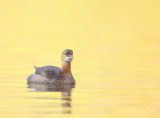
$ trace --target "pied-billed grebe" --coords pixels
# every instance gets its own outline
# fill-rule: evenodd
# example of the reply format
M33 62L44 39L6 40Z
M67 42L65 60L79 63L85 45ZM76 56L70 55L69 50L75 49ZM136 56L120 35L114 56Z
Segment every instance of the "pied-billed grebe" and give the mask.
M62 63L62 68L60 68L53 66L47 66L39 67L35 67L35 74L30 75L27 79L28 83L56 83L54 84L59 83L68 83L75 84L75 80L72 74L71 69L71 63L73 59L73 51L69 49L65 49L67 50L64 50L61 57Z

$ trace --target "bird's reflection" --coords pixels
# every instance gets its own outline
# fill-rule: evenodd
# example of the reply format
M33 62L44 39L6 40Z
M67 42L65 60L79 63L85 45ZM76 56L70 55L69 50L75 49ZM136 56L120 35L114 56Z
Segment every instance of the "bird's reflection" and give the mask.
M71 84L49 84L33 83L28 83L28 88L33 89L37 92L61 92L61 96L62 104L61 102L62 109L63 107L62 113L69 114L71 113L71 101L72 103L71 95L71 91L74 87L75 89L75 85Z

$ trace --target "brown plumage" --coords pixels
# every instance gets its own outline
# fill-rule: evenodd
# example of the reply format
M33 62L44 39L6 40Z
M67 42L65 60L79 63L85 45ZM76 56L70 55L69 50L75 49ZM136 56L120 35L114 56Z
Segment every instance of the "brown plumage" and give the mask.
M75 81L71 71L71 63L73 59L73 51L69 49L65 49L67 50L64 50L61 57L62 63L62 68L57 67L53 66L47 66L39 67L35 67L35 74L30 75L27 80L29 84L30 83L70 83L75 84Z

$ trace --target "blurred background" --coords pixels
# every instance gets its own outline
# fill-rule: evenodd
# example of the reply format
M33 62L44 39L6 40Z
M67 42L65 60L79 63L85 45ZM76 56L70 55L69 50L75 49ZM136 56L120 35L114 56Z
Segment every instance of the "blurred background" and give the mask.
M139 113L138 117L143 117L160 116L158 109L160 104L158 100L160 97L159 91L160 89L159 82L160 72L159 74L160 64L160 14L159 0L111 0L79 0L29 0L25 1L19 0L4 0L6 1L0 1L0 63L1 67L0 72L0 81L4 91L2 91L6 96L10 97L15 95L10 95L10 89L13 87L6 88L6 86L12 86L16 87L25 85L26 79L29 74L34 72L34 68L33 65L39 66L50 65L61 67L61 54L64 49L72 49L74 52L74 60L72 64L72 71L78 84L75 89L74 98L76 102L73 117L80 117L84 112L86 116L93 113L93 106L89 104L88 107L84 103L88 104L88 100L95 97L94 91L100 86L102 87L97 97L110 95L112 102L105 102L107 99L101 99L104 103L96 101L99 106L94 106L95 108L100 107L104 107L99 111L97 111L97 118L101 113L101 117L107 117L106 113L111 117L116 117L116 112L120 118L120 116L129 116L135 113ZM137 95L143 95L139 98L131 97L125 100L132 99L126 107L124 103L125 98L116 98L121 95L128 95L132 92L126 89L130 88L136 88L136 90L141 92ZM116 95L108 94L106 87L118 84L123 85L121 82L125 82L125 86L129 88L124 88L124 86L113 87ZM3 118L8 117L7 114L12 112L7 110L15 105L6 107L2 113ZM89 97L82 94L84 92L89 93L89 89L93 90ZM117 88L127 90L127 91L122 94L120 91L116 91ZM129 109L128 106L132 105L133 102L137 105ZM18 108L26 110L30 108L25 106ZM116 106L118 101L122 102L122 106ZM147 86L150 91L141 91ZM9 100L7 98L2 106L4 107ZM81 93L82 95L80 101L76 101ZM127 112L118 112L120 108ZM84 107L90 111L82 111ZM106 106L112 106L112 110ZM89 85L90 85L90 88L84 88ZM137 103L132 101L137 99ZM143 111L144 108L147 112L147 113ZM141 107L143 109L136 110ZM110 111L108 114L106 109ZM17 84L21 82L24 84ZM95 103L96 99L92 101ZM106 84L110 82L110 85ZM32 117L37 117L33 115Z

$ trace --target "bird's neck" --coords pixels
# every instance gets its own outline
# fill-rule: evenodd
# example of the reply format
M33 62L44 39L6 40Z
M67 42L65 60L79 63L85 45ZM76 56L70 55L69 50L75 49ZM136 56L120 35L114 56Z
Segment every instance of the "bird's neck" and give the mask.
M62 62L62 72L63 72L62 76L64 81L68 83L75 83L75 81L72 74L71 69L71 63L69 62Z
M69 62L62 62L62 70L64 74L68 74L71 73L71 63Z

